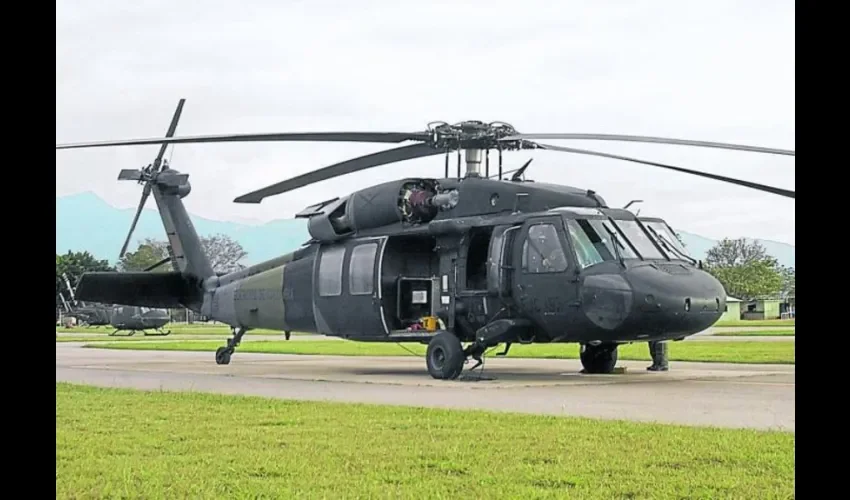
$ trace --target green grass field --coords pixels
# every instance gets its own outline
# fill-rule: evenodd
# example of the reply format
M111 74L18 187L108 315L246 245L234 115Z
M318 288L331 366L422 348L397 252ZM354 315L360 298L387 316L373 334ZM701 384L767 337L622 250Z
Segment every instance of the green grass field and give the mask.
M669 360L676 361L795 364L795 342L724 342L670 342ZM367 343L339 340L321 341L245 341L237 348L239 352L316 355L408 356L412 353L424 356L427 347L420 344L412 344ZM214 351L225 342L203 341L179 342L105 342L86 344L85 347L96 348L147 350ZM575 344L538 345L516 345L511 348L508 357L526 358L578 359L579 347ZM622 345L619 350L619 360L650 360L647 344ZM490 351L489 356L503 350L501 346Z
M710 334L713 336L724 336L728 337L731 336L738 337L742 336L747 337L770 336L795 336L795 330L766 330L764 331L720 331Z
M715 327L795 327L795 319L788 319L786 320L778 319L772 320L754 320L720 321L713 325Z
M511 414L333 403L298 402L193 393L143 392L119 389L103 389L56 383L56 498L260 498L374 498L378 497L437 498L656 498L788 498L794 496L795 438L793 433L716 429Z

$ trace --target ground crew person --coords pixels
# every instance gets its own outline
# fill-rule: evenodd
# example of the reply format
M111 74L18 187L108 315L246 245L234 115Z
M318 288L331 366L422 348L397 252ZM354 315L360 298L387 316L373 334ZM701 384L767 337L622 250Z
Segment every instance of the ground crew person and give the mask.
M649 341L649 347L650 355L652 359L652 365L646 368L649 371L668 371L668 346L666 342L658 341Z

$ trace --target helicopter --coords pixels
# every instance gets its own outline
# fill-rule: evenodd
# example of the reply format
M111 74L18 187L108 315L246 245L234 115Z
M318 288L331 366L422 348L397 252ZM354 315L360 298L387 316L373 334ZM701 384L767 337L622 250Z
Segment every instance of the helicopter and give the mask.
M421 132L302 132L173 137L186 99L180 99L165 138L62 144L57 149L160 144L155 161L140 169L121 169L117 179L137 181L144 188L127 243L147 199L152 193L167 236L172 272L88 272L81 277L77 295L88 300L116 302L151 307L184 307L231 326L233 335L215 353L216 364L227 365L246 331L258 328L305 332L363 342L426 343L426 369L433 379L457 379L471 359L481 366L483 353L504 343L503 357L514 343L578 343L584 373L605 374L614 371L619 344L683 339L713 325L725 310L726 294L723 285L686 252L668 224L661 218L640 218L626 209L611 208L595 190L523 180L527 162L508 179L503 177L503 152L525 150L548 150L616 159L662 168L743 186L794 199L795 192L752 182L608 153L537 143L538 139L612 140L694 146L794 156L795 151L734 144L655 137L601 134L521 134L507 122L432 122ZM348 160L237 197L236 203L260 203L263 199L327 179L409 159L445 155L445 176L395 179L308 206L294 216L306 220L310 238L297 250L222 276L214 273L182 200L192 191L187 177L162 160L166 147L173 144L258 141L378 142L412 144ZM491 149L498 152L498 177L489 177ZM457 176L449 176L449 159L457 152ZM461 175L461 151L467 168Z
M60 298L66 311L65 316L77 318L79 322L88 327L95 326L112 326L115 330L107 335L115 336L122 331L128 332L128 336L133 336L137 331L141 331L145 336L166 336L170 334L171 330L164 330L164 326L171 321L170 314L166 310L137 306L130 306L117 304L89 303L77 299L67 274L63 272L62 276L72 300L71 304L65 299L64 294L60 292ZM148 272L162 264L158 263L146 269ZM157 333L151 333L147 330L152 330Z

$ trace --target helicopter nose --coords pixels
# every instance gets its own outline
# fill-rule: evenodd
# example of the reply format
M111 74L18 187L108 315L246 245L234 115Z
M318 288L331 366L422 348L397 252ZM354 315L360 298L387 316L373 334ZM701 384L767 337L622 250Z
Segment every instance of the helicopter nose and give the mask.
M690 335L707 329L717 321L725 309L726 301L725 291L721 283L707 272L678 263L654 263L636 267L627 271L626 278L632 287L633 299L632 317L629 326L638 330L643 335L653 335L664 334L669 337Z

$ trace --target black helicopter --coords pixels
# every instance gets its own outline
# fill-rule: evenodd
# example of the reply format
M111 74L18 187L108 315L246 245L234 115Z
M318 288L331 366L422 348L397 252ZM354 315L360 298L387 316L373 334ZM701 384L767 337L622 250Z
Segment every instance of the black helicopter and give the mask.
M126 331L128 336L132 336L137 332L141 332L146 336L168 336L172 331L163 329L171 320L169 311L160 309L152 309L147 307L127 305L98 303L88 303L75 297L74 290L66 273L62 273L62 276L71 298L70 304L60 291L60 298L65 309L64 316L76 318L79 325L93 327L110 325L115 330L107 335L116 336L119 332ZM156 265L147 269L151 271ZM152 333L147 330L152 330L157 333Z
M603 134L519 134L510 124L470 121L457 124L431 123L425 131L411 133L353 132L282 133L173 137L185 100L181 98L165 138L56 145L58 149L161 144L156 161L141 170L121 170L118 180L135 180L144 186L138 214L152 193L170 244L173 272L94 272L83 275L77 292L81 298L153 307L185 307L233 327L234 335L216 353L216 363L227 364L246 331L256 328L309 332L367 342L427 342L426 364L432 378L455 380L471 357L481 364L483 352L504 342L506 355L512 343L580 343L582 363L588 373L610 373L616 364L618 344L682 339L714 325L725 309L726 294L722 285L685 252L668 225L661 219L639 218L627 210L608 207L603 197L591 190L520 179L527 164L509 179L503 179L502 154L507 151L539 149L613 158L688 173L793 198L792 191L658 163L599 152L531 142L541 138L632 141L719 148L795 156L794 151L700 141ZM307 220L311 239L294 252L218 277L211 267L181 199L191 192L188 176L171 168L161 159L168 144L242 141L417 142L409 145L349 160L240 196L235 202L251 203L319 181L389 163L446 154L445 178L408 178L389 181L307 207L295 216ZM498 151L498 179L489 179L489 150ZM449 177L449 154L457 151L457 177ZM461 175L461 149L465 152L466 173Z

